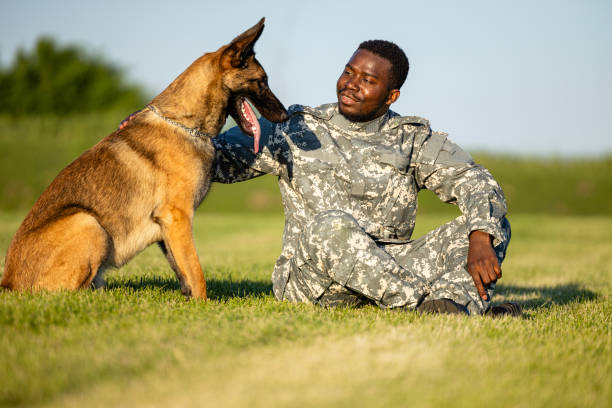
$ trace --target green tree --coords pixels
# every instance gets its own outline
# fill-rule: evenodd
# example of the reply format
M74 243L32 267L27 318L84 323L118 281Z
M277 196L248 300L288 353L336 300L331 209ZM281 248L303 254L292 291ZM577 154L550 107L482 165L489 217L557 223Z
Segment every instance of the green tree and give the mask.
M145 103L144 93L140 87L127 83L121 70L97 56L92 56L75 46L59 47L52 38L42 37L37 42L33 50L29 52L22 49L18 50L13 65L7 68L0 67L0 112L17 115L32 113L51 113L62 114L116 108L137 109Z

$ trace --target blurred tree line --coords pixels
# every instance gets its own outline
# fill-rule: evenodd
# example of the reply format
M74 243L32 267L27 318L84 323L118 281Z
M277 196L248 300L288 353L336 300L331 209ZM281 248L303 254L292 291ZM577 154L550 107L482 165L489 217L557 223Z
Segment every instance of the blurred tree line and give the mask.
M33 113L46 113L63 114L111 109L116 108L130 110L139 109L146 101L144 92L138 85L128 84L122 71L99 56L90 55L77 46L59 46L50 37L41 37L30 52L19 49L11 67L0 67L0 113L7 113L13 115L21 115Z

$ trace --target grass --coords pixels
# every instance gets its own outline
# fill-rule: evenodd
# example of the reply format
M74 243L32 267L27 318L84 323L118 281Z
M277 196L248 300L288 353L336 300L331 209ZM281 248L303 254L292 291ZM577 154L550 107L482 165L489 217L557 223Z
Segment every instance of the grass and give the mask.
M610 298L612 263L612 217L562 217L518 215L511 218L514 234L496 301L510 299L520 302L526 310L525 319L475 317L419 316L413 313L383 311L371 306L358 309L328 309L276 301L271 294L270 274L279 251L283 222L279 215L222 214L199 211L195 221L195 240L209 285L210 302L187 301L180 294L177 283L158 248L149 248L122 269L109 272L107 290L40 294L0 293L0 406L217 406L224 407L305 406L464 406L539 407L555 406L606 407L611 401ZM3 254L24 213L0 212L0 249ZM424 215L419 219L417 235L449 219L439 215Z

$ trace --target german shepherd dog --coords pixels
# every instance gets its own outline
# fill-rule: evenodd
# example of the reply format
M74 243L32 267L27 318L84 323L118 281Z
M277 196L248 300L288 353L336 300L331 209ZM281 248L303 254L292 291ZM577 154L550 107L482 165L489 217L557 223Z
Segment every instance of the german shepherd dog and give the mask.
M145 108L128 121L126 125L102 140L62 170L33 206L16 233L8 249L1 286L13 290L49 290L86 288L103 284L102 272L109 267L120 267L152 243L158 243L180 282L183 294L206 300L206 284L193 241L192 221L195 210L202 201L210 186L214 148L211 138L219 133L228 115L232 116L243 132L254 137L257 152L260 130L258 122L246 99L250 101L264 117L273 122L286 121L288 112L268 87L266 73L255 57L253 47L265 27L263 17L257 24L215 52L205 54L194 62Z

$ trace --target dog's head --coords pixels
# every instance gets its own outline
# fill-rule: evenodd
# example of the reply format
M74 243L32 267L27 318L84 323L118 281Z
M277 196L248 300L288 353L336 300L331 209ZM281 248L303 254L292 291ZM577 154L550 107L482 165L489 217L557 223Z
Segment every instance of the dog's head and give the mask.
M243 132L255 138L255 151L258 152L260 130L258 121L247 100L251 102L264 117L273 122L281 122L288 119L288 112L269 88L265 71L256 59L253 47L265 27L263 17L257 24L215 52L206 54L196 60L161 93L151 103L166 117L191 128L195 128L209 134L218 134L228 115L232 116Z
M225 48L222 53L220 62L223 68L223 86L230 91L227 113L232 117L243 132L255 137L255 151L258 151L260 131L258 123L254 113L247 102L251 102L260 113L267 119L273 122L281 122L288 119L288 113L282 104L269 88L266 73L255 57L253 48L255 43L260 36L264 28L264 17L257 24L237 37L229 44Z

